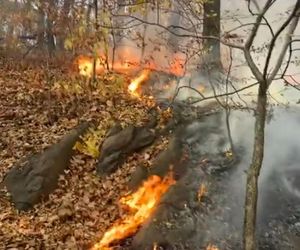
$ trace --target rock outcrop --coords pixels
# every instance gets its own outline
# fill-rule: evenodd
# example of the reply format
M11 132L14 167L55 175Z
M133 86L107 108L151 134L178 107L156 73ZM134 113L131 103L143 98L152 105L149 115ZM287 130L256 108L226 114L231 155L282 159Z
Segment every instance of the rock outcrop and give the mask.
M137 127L131 125L123 129L118 126L118 125L111 129L102 145L100 156L97 166L97 173L100 175L104 175L109 174L115 171L124 161L128 156L137 151L153 143L155 139L156 135L154 128L152 123L151 126Z
M84 123L73 130L59 142L51 146L42 152L30 156L20 162L9 171L4 180L4 183L9 193L11 194L12 200L18 210L27 210L31 208L43 198L46 198L50 193L54 191L57 186L59 177L68 166L68 165L73 153L73 147L79 138L86 130L89 126L88 123Z

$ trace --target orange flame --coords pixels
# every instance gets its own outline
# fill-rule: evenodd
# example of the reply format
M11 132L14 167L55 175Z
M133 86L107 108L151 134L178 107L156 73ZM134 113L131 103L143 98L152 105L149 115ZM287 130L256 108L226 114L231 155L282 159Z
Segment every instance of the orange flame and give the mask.
M209 244L206 249L207 250L218 250L220 249L216 246L215 245Z
M82 55L78 57L77 57L75 61L75 62L78 66L79 74L88 78L92 77L93 73L94 61L95 59L91 57ZM109 69L115 71L113 72L122 73L126 73L135 71L139 70L136 62L124 61L116 61L113 66L113 68L111 63L108 63L108 65ZM97 75L101 74L107 71L107 66L105 61L106 61L104 56L99 56L96 60L95 70Z
M124 197L120 199L120 203L128 208L129 214L122 219L118 222L113 225L103 236L100 242L93 246L92 250L99 250L110 249L110 244L115 241L123 239L135 233L140 225L146 221L153 213L159 202L163 194L167 191L169 187L175 183L172 173L170 173L164 178L154 175L150 176L137 191Z
M105 54L99 51L96 61L96 74L101 74L107 70L107 65L110 71L111 70L118 73L133 74L142 69L146 69L166 72L178 76L183 76L184 72L184 68L186 57L184 54L176 53L169 56L165 56L165 60L161 61L161 59L153 58L141 61L135 54L134 50L128 47L124 47L126 48L118 50L113 64L111 57L107 60ZM91 77L93 73L93 69L94 59L92 56L86 56L82 55L76 58L75 62L78 66L79 74L87 77Z
M83 56L79 56L77 59L78 67L80 76L81 75L87 77L91 77L93 72L93 60L91 58Z
M129 86L128 87L128 91L133 94L133 95L138 96L138 93L136 92L141 83L148 79L149 78L150 70L143 70L140 75L133 80L131 82Z

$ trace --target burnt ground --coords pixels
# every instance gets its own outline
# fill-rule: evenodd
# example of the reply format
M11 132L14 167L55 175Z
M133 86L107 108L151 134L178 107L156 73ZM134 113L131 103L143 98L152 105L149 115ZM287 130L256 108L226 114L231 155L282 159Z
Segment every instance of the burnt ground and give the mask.
M151 249L155 248L160 249L205 249L211 244L223 249L233 250L242 248L243 202L245 173L244 158L248 149L236 144L236 158L232 157L228 151L228 143L224 131L220 125L223 118L222 112L198 119L190 124L186 124L175 132L175 137L169 145L169 149L160 155L153 164L153 168L150 172L163 176L167 171L165 166L172 165L178 182L169 190L161 201L155 213L149 221L143 225L136 235L116 245L113 249ZM289 190L283 182L286 177L296 189L298 184L292 182L294 177L299 175L299 170L285 170L269 175L260 191L261 198L259 202L258 229L258 249L265 250L280 250L299 249L299 208L300 202L294 191ZM199 189L204 184L208 192L199 199ZM182 156L182 161L173 157L168 157L170 154ZM235 191L236 187L241 190Z

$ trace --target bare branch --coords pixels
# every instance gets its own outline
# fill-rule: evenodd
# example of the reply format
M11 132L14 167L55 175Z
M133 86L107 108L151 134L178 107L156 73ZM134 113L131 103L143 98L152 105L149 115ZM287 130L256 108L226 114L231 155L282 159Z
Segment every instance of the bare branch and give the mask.
M276 62L277 62L273 70L268 78L268 84L270 85L273 80L278 72L280 68L284 58L287 50L292 40L292 35L293 35L299 21L300 7L300 0L297 0L297 1L295 9L295 13L293 10L293 15L290 21L290 26L286 35L285 36L285 40L280 53Z
M259 13L261 11L258 3L256 0L248 0L248 10L253 16L256 15L251 9L250 7L250 3L252 2ZM265 25L267 25L269 29L272 36L273 37L274 37L274 33L273 29L270 24L266 17L264 15L263 17L264 22L265 20ZM275 1L272 3L271 3L272 5Z
M255 86L258 85L258 82L254 82L256 83L251 84L239 89L235 90L231 92L221 94L217 95L210 96L197 100L194 101L189 104L193 104L201 102L206 100L215 99L217 97L221 97L233 95L237 93L241 92L245 90Z
M247 27L248 26L256 24L253 22L254 23L250 23L240 24L240 25L229 30L224 32L224 33L228 33L227 34L237 30L243 27ZM262 23L261 25L265 25L268 26L266 23Z
M287 62L285 67L281 75L281 78L283 78L287 71L289 67L292 56L293 49L292 47L292 43L290 43L289 46L289 54Z
M291 83L285 78L283 78L285 85L286 85L290 86L299 91L300 91L300 87L297 86ZM300 83L295 80L293 76L289 75L289 76L296 84L300 86Z
M173 98L173 102L175 100L178 95L180 91L180 90L185 88L190 89L197 93L198 94L204 99L205 97L202 93L195 88L194 88L190 86L180 86L177 90Z
M291 14L281 26L275 34L271 41L270 46L267 57L264 69L263 74L264 79L267 79L267 73L271 56L275 46L275 44L279 36L286 27L291 23L290 27L286 35L284 44L281 51L274 69L273 70L268 80L269 84L272 81L280 68L281 65L291 40L291 36L294 32L299 20L299 17L300 1L298 0Z
M251 71L258 81L263 81L263 76L259 69L254 62L252 57L250 53L250 49L252 45L256 35L259 27L261 24L263 18L268 9L270 8L272 4L272 0L267 0L267 1L265 5L260 14L257 16L255 24L245 44L244 49L244 55L249 67Z
M144 20L135 16L129 15L113 15L116 17L125 17L134 19L144 24L149 24L147 25L158 27L162 29L167 31L175 36L180 37L192 38L199 39L210 39L219 41L221 43L226 46L242 50L245 48L243 46L225 41L225 40L215 36L203 36L191 34L179 34L170 29L170 26L165 26L161 24L147 21ZM184 29L186 28L182 27L180 28Z

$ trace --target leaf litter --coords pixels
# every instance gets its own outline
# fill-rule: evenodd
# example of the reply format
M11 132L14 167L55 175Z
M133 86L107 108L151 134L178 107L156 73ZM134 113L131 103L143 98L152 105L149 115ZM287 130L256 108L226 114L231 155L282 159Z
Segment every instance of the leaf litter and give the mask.
M132 98L121 85L127 81L114 76L108 76L100 81L101 88L82 92L86 83L82 78L70 77L60 70L56 69L46 69L41 66L30 67L27 65L17 64L13 61L4 61L0 59L0 89L1 93L0 106L0 183L4 178L6 173L15 163L32 153L41 151L51 144L55 143L72 128L84 120L95 121L99 124L97 128L97 139L103 140L105 134L111 125L120 120L122 128L130 124L141 125L149 119L149 109L154 106L153 100ZM4 188L0 186L0 249L89 249L95 242L120 215L118 200L128 192L127 184L131 174L137 166L151 167L152 161L160 151L164 149L169 141L165 138L161 138L158 142L148 148L141 153L130 156L123 166L110 176L102 178L96 175L95 169L97 153L93 147L101 145L101 142L89 141L88 147L92 147L93 154L88 155L89 150L77 150L70 163L70 167L60 179L58 188L52 193L48 199L37 205L29 212L18 212L9 201L9 195ZM72 90L72 82L77 86ZM116 81L118 86L113 86Z

